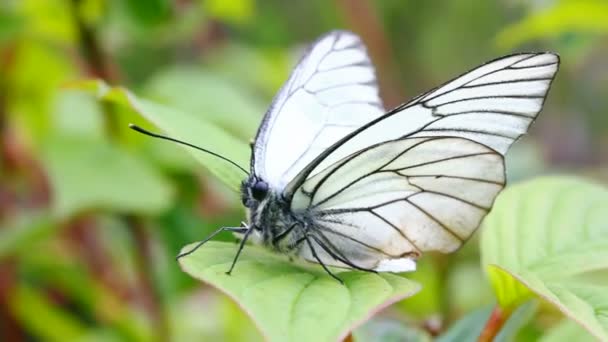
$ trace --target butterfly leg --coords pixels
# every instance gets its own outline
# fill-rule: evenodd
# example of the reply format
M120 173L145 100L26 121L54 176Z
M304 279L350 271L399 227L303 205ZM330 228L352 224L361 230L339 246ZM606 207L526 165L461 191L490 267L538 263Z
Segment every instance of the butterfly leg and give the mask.
M191 254L197 250L199 248L218 234L224 231L227 231L239 233L243 233L247 234L248 228L238 227L221 227L206 238L198 243L195 247L188 251L180 254L175 258L178 260L183 257Z
M343 255L337 255L335 251L334 251L326 245L315 235L311 235L315 242L319 245L331 256L336 260L341 262L355 269L368 272L375 273L379 273L372 269L362 267L357 265L353 263L347 258ZM327 241L331 247L337 250L337 248Z
M248 226L243 222L242 221L242 225L246 228L242 228L244 232L244 234L243 239L242 239L234 259L229 270L225 274L230 275L235 266L237 261L244 246L248 238L255 228Z
M341 279L331 272L318 256L308 237L306 235L305 239L310 249L313 256L317 261L329 275L335 279L343 285L344 285L344 283Z

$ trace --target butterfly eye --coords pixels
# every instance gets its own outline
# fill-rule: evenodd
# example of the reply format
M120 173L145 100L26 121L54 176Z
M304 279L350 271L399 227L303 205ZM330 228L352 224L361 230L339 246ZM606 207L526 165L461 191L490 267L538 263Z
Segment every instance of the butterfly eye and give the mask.
M251 189L251 193L254 199L258 200L259 201L263 200L266 196L268 192L268 185L266 182L262 181L257 181L253 186Z

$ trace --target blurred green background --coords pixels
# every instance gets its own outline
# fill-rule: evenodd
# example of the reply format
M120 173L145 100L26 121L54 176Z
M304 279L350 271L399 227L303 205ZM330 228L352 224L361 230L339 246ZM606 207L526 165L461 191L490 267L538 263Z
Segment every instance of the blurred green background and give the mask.
M146 123L130 110L98 101L65 85L87 78L102 78L113 85L124 85L141 96L207 118L242 141L250 141L267 106L308 42L330 29L347 28L362 36L376 65L385 104L390 108L492 58L519 51L555 51L563 60L544 110L528 136L514 146L508 158L508 176L514 182L541 174L561 172L586 175L608 183L608 0L497 0L493 1L319 0L297 1L253 0L1 0L0 13L0 340L5 341L94 341L183 341L198 340L253 341L262 339L253 324L230 299L182 274L174 258L183 245L199 240L221 225L235 225L245 217L238 196L220 184L178 147L141 136L127 128L127 122ZM491 305L494 300L480 267L476 239L457 254L445 257L432 256L422 259L420 271L410 276L424 285L423 292L385 311L354 334L361 340L396 340L405 325L436 334L468 312ZM538 316L524 326L517 339L531 342L561 318L559 314L541 304Z

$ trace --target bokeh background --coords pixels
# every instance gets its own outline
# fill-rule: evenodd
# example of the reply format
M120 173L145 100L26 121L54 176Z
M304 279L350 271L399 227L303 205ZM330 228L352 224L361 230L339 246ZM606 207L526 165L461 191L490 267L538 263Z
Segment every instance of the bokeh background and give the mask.
M608 3L604 0L495 0L491 1L323 0L295 1L261 0L1 0L0 5L0 341L149 341L188 341L192 340L257 341L262 337L233 301L182 273L174 258L183 245L201 239L220 225L235 225L245 217L237 194L228 191L178 147L141 136L126 128L129 122L145 123L128 109L105 103L65 85L87 78L101 78L114 85L124 85L141 96L207 118L245 142L251 139L267 106L308 42L330 29L345 28L361 34L376 65L385 104L390 108L492 58L519 51L553 51L561 54L562 64L546 105L530 134L515 145L508 158L509 179L514 182L541 174L564 173L583 175L608 183ZM391 307L358 331L359 340L386 339L416 332L403 330L411 326L433 335L444 330L465 314L494 302L480 266L476 239L455 255L424 257L419 271L411 276L425 287L419 295ZM535 340L562 316L541 304L540 313L523 328L517 340Z

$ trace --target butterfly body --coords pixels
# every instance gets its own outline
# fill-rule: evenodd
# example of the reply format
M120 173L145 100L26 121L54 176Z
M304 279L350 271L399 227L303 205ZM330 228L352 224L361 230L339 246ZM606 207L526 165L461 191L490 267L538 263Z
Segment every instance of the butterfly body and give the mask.
M262 184L268 184L264 181L254 177L247 178L242 184L241 189L243 203L247 209L248 223L253 230L251 238L253 241L263 245L275 251L286 254L295 254L301 246L298 242L305 235L305 231L308 226L305 213L297 213L289 210L289 205L282 195ZM259 191L261 186L265 191Z

